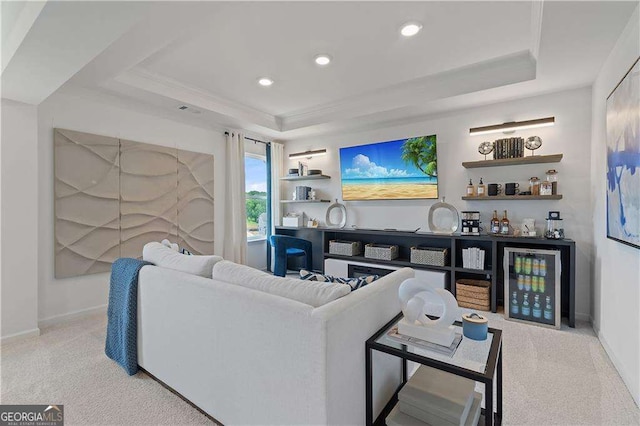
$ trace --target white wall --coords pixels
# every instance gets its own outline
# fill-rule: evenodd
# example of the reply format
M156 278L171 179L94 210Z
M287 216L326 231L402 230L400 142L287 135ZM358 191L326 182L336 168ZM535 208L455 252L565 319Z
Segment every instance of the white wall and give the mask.
M636 9L619 40L601 70L593 86L592 110L591 171L592 210L594 215L593 292L593 318L594 326L606 350L639 406L640 404L640 250L606 238L606 99L617 84L634 62L640 55L639 7Z
M424 121L373 130L356 132L313 139L292 141L285 144L285 154L313 149L327 148L328 155L307 160L310 169L321 169L333 179L311 184L317 189L319 198L341 198L338 148L421 135L437 134L439 187L440 195L459 210L479 210L486 229L494 209L501 210L507 209L511 221L516 224L526 217L535 218L537 227L542 231L549 210L559 210L564 218L567 237L576 240L577 251L576 310L578 318L588 319L590 312L590 260L592 243L592 218L588 212L590 207L589 183L590 175L587 165L590 161L589 143L591 131L591 88L574 90L502 103L445 114ZM460 162L483 159L476 149L481 141L499 139L501 134L471 137L468 133L470 127L543 117L556 116L556 126L519 132L513 136L539 135L544 143L535 155L563 153L565 158L559 163L465 170ZM407 201L387 201L347 202L348 226L355 224L362 227L428 230L427 217L429 207L434 201L427 200ZM485 183L519 182L522 188L533 175L544 179L546 169L555 168L559 173L559 191L565 197L559 201L510 201L466 202L461 200L470 177L476 184L481 176ZM289 211L303 211L312 217L324 220L327 205L307 205L288 207ZM285 192L287 199L291 196L295 183L289 183ZM285 170L297 165L294 159L285 163Z
M1 207L2 211L1 224L2 232L1 265L1 338L24 333L38 333L38 241L37 218L38 207L37 116L37 107L2 99L1 162Z
M140 112L139 108L126 109L94 98L84 98L67 94L55 94L38 106L38 139L37 166L39 170L38 194L40 202L38 218L32 222L38 226L39 243L38 247L39 261L38 275L39 287L39 320L46 320L95 308L103 307L108 301L109 273L62 279L54 279L54 211L53 128L57 127L121 138L213 154L215 158L214 219L215 223L215 253L222 253L224 225L224 194L225 186L224 135L220 131L198 127Z

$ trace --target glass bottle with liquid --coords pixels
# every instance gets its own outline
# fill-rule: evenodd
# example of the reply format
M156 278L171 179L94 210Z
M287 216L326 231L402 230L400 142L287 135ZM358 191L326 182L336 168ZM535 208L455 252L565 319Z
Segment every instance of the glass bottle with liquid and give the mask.
M511 306L511 313L514 314L519 314L520 307L519 306L517 298L517 293L515 290L512 295Z
M497 212L498 211L494 210L493 219L492 217L491 224L491 233L497 234L500 230L500 221L498 218Z
M537 294L535 295L534 296L534 302L532 312L533 317L537 318L541 318L542 316L542 308L539 300L540 296Z
M484 183L482 178L481 177L478 185L477 188L477 196L480 197L484 197L486 194L486 187Z
M509 220L507 216L507 212L508 211L504 210L504 214L502 219L500 223L500 233L506 235L510 234L509 233Z
M525 292L523 296L522 311L522 315L524 316L528 316L531 314L531 310L529 302L529 294Z
M553 308L551 302L551 296L546 296L546 301L543 313L544 319L547 320L551 321L553 318Z
M467 187L466 194L469 197L475 197L476 195L475 187L473 184L471 179L469 179L469 183Z

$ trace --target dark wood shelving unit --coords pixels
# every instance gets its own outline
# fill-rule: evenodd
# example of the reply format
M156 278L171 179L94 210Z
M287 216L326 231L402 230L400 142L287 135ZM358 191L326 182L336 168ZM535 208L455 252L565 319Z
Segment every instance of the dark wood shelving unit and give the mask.
M295 181L316 180L329 179L332 177L325 175L307 175L303 176L285 176L280 178L280 180L285 181Z
M466 169L473 168L494 167L505 166L531 164L552 163L559 162L563 159L563 154L554 154L550 155L534 155L523 157L503 159L497 159L463 162L462 164Z
M432 233L350 228L340 229L322 227L314 228L296 228L278 226L275 234L295 236L311 241L313 249L313 270L324 271L324 259L337 259L363 263L413 268L417 270L441 271L446 273L446 288L455 295L455 282L462 278L485 279L491 282L491 310L496 313L498 306L503 300L503 256L505 247L532 248L542 248L560 251L563 268L561 278L561 299L562 315L569 318L569 327L575 327L575 242L569 239L559 240L549 240L542 238L523 238L511 236L497 236L491 235L469 236L457 234L449 235ZM373 259L362 256L343 256L329 253L329 240L360 241L364 244L373 243L398 245L400 258L390 261ZM410 263L409 259L411 246L424 246L445 248L449 251L448 266L434 266ZM485 250L485 268L481 270L462 268L462 250L471 247L479 247Z
M477 197L469 196L462 196L462 200L471 201L481 201L504 200L520 200L524 201L529 200L559 200L564 197L560 194L556 194L554 195L502 195Z

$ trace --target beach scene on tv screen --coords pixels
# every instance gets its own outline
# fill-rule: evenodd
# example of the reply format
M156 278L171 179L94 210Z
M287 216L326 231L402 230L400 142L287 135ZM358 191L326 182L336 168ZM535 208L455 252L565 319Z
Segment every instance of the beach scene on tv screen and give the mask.
M369 200L412 199L438 199L436 135L430 135L344 148L340 148L340 158L342 191L343 201Z

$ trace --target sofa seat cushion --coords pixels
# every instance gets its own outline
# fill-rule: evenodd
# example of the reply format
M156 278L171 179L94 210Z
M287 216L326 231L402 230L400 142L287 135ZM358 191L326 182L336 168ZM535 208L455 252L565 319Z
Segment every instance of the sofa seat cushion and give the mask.
M352 291L356 290L365 286L380 278L380 275L373 275L350 278L335 277L331 275L326 275L312 272L302 269L300 272L300 279L310 281L325 282L345 284L349 285Z
M200 276L206 278L211 278L213 266L218 262L222 260L222 257L213 255L209 256L203 255L187 255L176 251L158 242L152 242L146 244L143 249L143 260L150 262L158 266Z
M227 261L220 261L214 265L212 277L214 279L283 297L316 307L321 306L346 295L351 292L351 287L345 284L333 283L323 283L283 277L277 277L250 267Z

